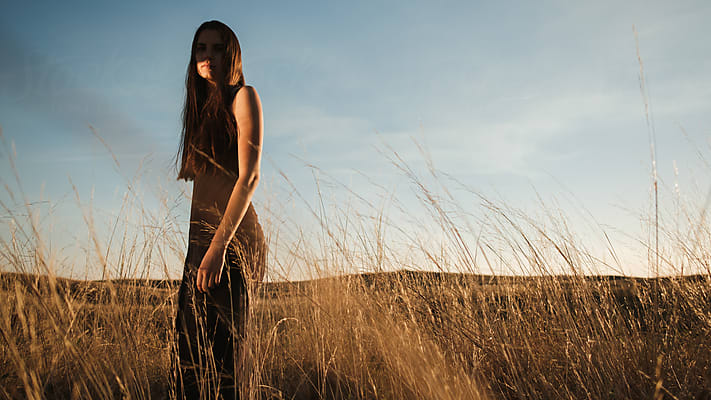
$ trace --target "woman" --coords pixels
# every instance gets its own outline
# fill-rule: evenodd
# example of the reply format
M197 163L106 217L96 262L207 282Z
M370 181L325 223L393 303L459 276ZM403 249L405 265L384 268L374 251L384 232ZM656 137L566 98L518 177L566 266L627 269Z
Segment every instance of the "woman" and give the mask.
M193 188L188 247L178 299L178 309L175 321L178 362L174 364L176 394L178 398L238 398L243 368L249 285L261 282L265 273L266 247L263 233L251 200L258 183L263 132L261 104L255 89L244 84L239 42L231 29L219 21L209 21L201 24L194 35L186 80L186 97L183 113L183 124L178 179L193 180Z

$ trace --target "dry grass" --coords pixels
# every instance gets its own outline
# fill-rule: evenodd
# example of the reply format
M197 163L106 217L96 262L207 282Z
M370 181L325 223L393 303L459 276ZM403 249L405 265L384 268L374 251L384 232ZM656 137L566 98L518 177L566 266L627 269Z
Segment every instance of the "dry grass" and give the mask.
M546 277L542 278L506 278L402 271L322 279L300 284L264 284L254 302L251 395L255 398L386 398L468 399L473 398L652 398L661 394L682 398L702 398L709 395L711 342L709 277L694 276L660 280L663 315L654 315L652 281L643 279ZM28 275L2 274L2 364L0 385L6 398L164 398L169 392L170 347L168 342L173 312L171 304L178 282L168 285L97 282L89 283L59 280L54 290L46 277L36 280Z
M711 234L704 210L688 209L686 229L660 230L667 245L654 259L661 259L671 271L697 271L697 275L647 279L589 275L606 262L582 245L559 212L543 211L547 219L537 220L526 213L477 196L484 215L472 222L455 204L444 185L437 193L400 160L394 160L414 186L448 242L435 246L405 231L413 246L438 272L417 272L392 249L381 228L388 224L381 207L371 207L371 214L341 212L339 218L313 211L322 228L317 242L300 235L269 259L272 273L295 263L320 278L305 282L266 283L252 292L249 370L250 380L243 386L246 399L361 399L688 398L711 398L711 274L709 270ZM104 271L118 271L116 280L82 282L56 278L53 274L55 258L48 256L27 198L20 201L28 210L24 218L8 205L2 204L13 225L12 236L1 238L3 270L0 280L0 396L7 398L171 398L170 380L171 336L178 282L127 279L155 267L151 256L170 248L181 254L179 230L171 229L170 218L156 219L146 209L122 208L123 213L136 213L156 227L139 240L125 233L111 251L97 233L90 242ZM480 275L479 271L503 265L528 272L530 276ZM332 276L344 271L363 271L359 274ZM435 183L443 183L434 172Z

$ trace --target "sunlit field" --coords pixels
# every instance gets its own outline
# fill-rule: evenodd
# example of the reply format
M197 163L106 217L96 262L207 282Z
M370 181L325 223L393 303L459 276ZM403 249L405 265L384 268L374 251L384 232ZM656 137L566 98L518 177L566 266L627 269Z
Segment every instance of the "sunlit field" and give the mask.
M611 278L505 278L437 273L395 272L325 279L299 284L267 284L262 287L255 302L252 331L251 384L244 389L253 398L433 398L651 398L657 397L702 398L709 395L709 277L692 277L657 281ZM157 282L82 283L59 280L53 285L48 279L4 274L3 285L2 326L3 344L2 385L5 398L164 398L169 392L170 348L168 342L176 284Z
M652 239L647 247L650 271L667 271L661 278L637 278L595 274L616 253L612 242L606 250L610 257L592 254L570 230L562 213L542 212L549 218L541 221L513 208L478 196L475 204L485 216L475 221L453 218L452 205L396 156L392 158L442 232L445 242L420 241L414 233L409 248L427 258L429 268L418 269L396 253L380 228L387 219L376 206L372 215L340 209L336 219L314 210L313 215L320 233L318 242L300 236L277 243L271 230L270 281L252 289L248 375L241 392L250 399L452 399L711 398L711 231L703 209L686 208L687 223L675 230L659 229L663 249ZM90 237L87 247L96 251L97 268L114 272L101 281L81 281L54 277L54 265L29 204L22 213L4 203L12 227L3 238L0 316L0 395L5 398L171 398L171 339L179 280L147 279L146 271L158 268L147 255L171 249L181 256L181 233L154 221L154 233L139 240L129 235L113 239L113 251L99 234ZM315 279L290 282L278 274L295 265ZM486 273L495 264L527 272L520 276ZM133 203L121 211L145 216L150 212ZM470 224L488 228L472 230Z

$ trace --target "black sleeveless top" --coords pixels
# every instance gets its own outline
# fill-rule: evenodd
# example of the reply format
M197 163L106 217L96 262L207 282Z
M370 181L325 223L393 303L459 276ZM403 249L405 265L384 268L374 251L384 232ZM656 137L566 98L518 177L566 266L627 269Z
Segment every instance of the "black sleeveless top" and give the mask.
M195 159L182 166L177 179L193 180L200 172L211 175L220 175L224 174L237 177L238 173L238 158L237 136L231 140L229 130L234 129L239 136L237 122L232 111L232 104L237 93L243 85L230 85L225 89L223 101L227 109L219 110L220 115L215 118L205 119L202 115L197 134L191 140L192 144L188 144L189 148L195 146L198 150L189 156L187 150L183 149L183 158L188 157Z
M232 86L231 86L229 91L230 95L230 105L236 95L236 94L243 85L238 85L240 84Z
M212 139L214 148L213 152L214 161L219 165L214 167L215 174L219 174L221 169L223 173L231 174L237 177L238 175L238 161L237 157L238 151L237 142L237 138L234 139L232 143L229 143L227 136L215 137ZM236 129L238 129L233 114L231 110L231 106L237 93L243 85L236 85L234 86L230 86L227 91L229 97L226 103L228 106L228 117L233 119Z

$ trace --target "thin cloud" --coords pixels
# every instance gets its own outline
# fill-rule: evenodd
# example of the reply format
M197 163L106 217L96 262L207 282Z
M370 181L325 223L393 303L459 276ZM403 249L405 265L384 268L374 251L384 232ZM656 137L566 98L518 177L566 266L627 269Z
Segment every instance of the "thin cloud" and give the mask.
M87 124L95 126L106 141L118 151L144 146L148 135L134 119L117 108L108 96L100 95L97 90L82 89L79 81L65 70L72 63L63 63L51 57L30 52L31 44L22 42L13 32L1 31L0 36L0 53L13 56L0 58L0 85L3 89L1 94L2 102L14 108L20 108L55 125L57 129L54 134L70 133L73 140L88 140L92 137ZM5 120L11 116L5 115ZM35 138L38 142L42 138ZM21 136L22 132L16 132Z

